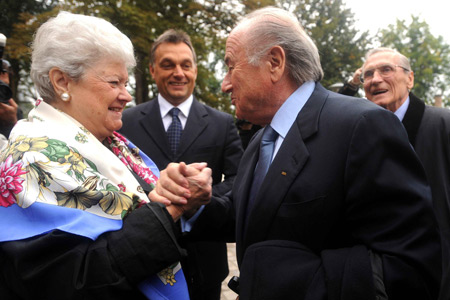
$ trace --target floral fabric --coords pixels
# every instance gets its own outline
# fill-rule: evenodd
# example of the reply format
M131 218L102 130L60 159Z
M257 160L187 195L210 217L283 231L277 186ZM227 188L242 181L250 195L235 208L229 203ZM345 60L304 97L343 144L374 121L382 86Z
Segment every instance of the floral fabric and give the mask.
M40 102L35 109L31 111L27 120L20 121L12 131L7 145L0 155L0 206L7 207L15 203L22 208L27 208L35 202L39 202L83 210L105 218L116 219L122 218L131 210L147 202L148 198L130 171L134 172L153 187L159 174L155 164L120 134L115 133L105 141L105 146L101 143L77 121L44 102Z

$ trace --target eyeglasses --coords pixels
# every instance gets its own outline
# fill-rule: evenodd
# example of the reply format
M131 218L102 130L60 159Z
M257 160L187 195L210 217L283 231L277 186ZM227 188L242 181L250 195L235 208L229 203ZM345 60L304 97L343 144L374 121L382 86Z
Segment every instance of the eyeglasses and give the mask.
M398 65L394 65L386 64L387 65L383 65L376 68L366 70L361 74L360 79L361 82L369 81L373 79L376 70L380 75L381 77L386 78L392 76L395 72L395 67L399 67L409 72L410 70L402 66Z

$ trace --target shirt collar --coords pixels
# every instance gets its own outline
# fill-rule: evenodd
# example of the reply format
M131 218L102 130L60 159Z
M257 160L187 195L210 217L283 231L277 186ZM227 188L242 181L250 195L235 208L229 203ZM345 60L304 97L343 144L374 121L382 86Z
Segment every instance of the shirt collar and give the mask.
M271 127L284 139L295 121L299 113L305 104L312 94L315 88L315 82L309 81L304 83L295 91L289 97L282 105L276 113L274 117L271 122Z
M410 101L409 94L405 102L395 111L395 115L399 118L400 121L402 121L404 117L409 106Z
M162 117L165 117L174 106L170 103L160 94L158 94L158 100ZM187 118L190 110L190 108L193 102L193 95L191 94L186 100L177 106L180 110L183 115Z

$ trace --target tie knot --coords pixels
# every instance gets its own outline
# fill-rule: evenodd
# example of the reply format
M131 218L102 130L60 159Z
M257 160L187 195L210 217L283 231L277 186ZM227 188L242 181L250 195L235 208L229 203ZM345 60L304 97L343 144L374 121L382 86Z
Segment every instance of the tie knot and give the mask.
M172 108L170 111L170 115L171 113L172 117L178 117L178 115L180 111L180 109L176 107Z
M264 131L262 139L263 142L274 142L278 136L278 133L269 125L268 124L264 130Z

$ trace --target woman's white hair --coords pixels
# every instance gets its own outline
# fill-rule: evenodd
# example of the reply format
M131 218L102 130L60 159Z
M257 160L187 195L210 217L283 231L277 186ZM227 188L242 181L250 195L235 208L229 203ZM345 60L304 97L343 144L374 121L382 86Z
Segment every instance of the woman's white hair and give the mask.
M109 22L100 18L65 12L61 12L55 17L50 19L42 25L36 32L32 46L32 52L31 77L39 94L45 101L50 102L54 101L57 97L53 87L49 78L49 71L54 67L58 68L74 80L77 80L82 77L88 68L92 67L101 60L106 58L117 61L123 62L128 69L133 68L136 64L133 46L129 38L123 34L114 26Z
M261 58L266 55L270 48L277 45L283 48L286 54L286 65L288 72L291 77L297 84L301 84L307 81L320 81L323 76L323 71L321 66L319 53L317 47L305 31L295 16L291 13L283 9L272 7L267 7L257 10L247 15L237 26L238 29L244 29L246 50L249 63L256 65L260 62Z

